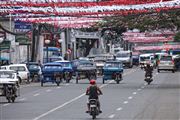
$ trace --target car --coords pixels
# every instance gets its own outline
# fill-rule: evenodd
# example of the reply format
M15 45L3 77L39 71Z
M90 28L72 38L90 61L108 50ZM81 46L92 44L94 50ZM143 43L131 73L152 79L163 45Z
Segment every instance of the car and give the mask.
M116 60L118 61L120 61L124 64L122 65L129 67L127 68L132 68L133 66L133 60L132 55L132 51L128 51L130 50L126 51L119 51L116 55Z
M30 74L30 73L26 65L27 64L11 64L7 66L1 66L2 69L11 70L15 70L13 71L17 72L17 78L19 79L19 83L25 82L23 81L29 82Z
M161 55L160 59L158 63L157 71L160 72L162 70L168 71L172 71L174 74L175 70L175 65L172 55Z

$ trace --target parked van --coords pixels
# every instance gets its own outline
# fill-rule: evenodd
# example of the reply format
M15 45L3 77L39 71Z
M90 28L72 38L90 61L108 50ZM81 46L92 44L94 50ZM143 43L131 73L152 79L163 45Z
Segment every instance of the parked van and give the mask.
M29 81L30 74L28 69L26 65L27 64L11 64L7 66L1 66L1 69L12 70L16 71L17 73L18 78L20 83L23 81Z
M116 55L116 60L121 61L123 64L124 65L130 68L134 67L133 66L133 60L132 55L132 51L119 51Z

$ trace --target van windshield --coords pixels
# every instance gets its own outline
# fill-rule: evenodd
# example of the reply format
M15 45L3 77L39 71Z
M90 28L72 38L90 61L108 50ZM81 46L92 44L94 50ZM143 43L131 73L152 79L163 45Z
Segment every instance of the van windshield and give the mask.
M140 57L140 61L146 61L150 60L150 56L146 56L148 57Z
M129 57L131 55L128 53L117 53L116 57Z

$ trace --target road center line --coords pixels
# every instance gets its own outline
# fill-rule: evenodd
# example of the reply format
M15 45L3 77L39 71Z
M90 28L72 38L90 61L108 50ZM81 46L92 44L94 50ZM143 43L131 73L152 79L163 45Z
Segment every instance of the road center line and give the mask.
M26 98L23 98L19 99L19 101L23 101L27 99Z
M116 115L114 114L113 114L108 117L111 118L112 118Z
M134 97L130 96L129 95L128 99L132 99Z
M53 90L49 89L47 90L45 91L48 92L49 92Z
M122 110L122 107L120 107L115 110L119 111Z
M79 99L84 96L85 96L85 93L84 93L80 95L62 104L44 113L33 119L34 120L38 120L43 117L61 108ZM115 80L112 80L108 82L108 84L104 84L99 87L102 88L106 86L110 83L111 83ZM130 72L127 73L129 74L136 71L137 70L133 70ZM113 113L114 116L113 117L116 115L114 114ZM126 73L126 75L127 75L127 74Z
M127 104L128 104L128 101L125 101L122 103Z
M35 94L32 96L37 96L41 94L38 93L36 94Z
M5 104L2 106L7 106L11 104L9 103Z
M143 90L139 88L138 90L137 88L138 91Z

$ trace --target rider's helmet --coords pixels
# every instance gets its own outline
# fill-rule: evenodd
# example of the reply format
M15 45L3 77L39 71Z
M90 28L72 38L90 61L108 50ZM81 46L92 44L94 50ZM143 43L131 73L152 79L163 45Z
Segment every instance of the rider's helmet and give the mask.
M89 81L91 82L90 83L91 85L95 85L96 83L97 82L93 79Z

